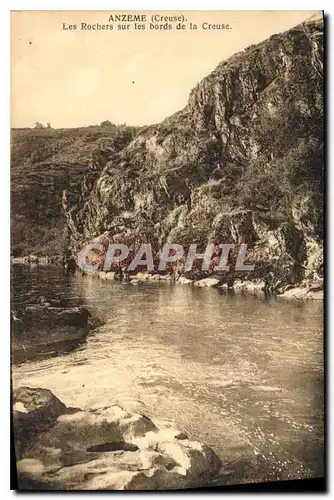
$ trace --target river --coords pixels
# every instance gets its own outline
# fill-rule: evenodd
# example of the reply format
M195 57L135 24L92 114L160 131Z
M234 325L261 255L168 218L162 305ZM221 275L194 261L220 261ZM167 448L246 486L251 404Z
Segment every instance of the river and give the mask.
M217 290L165 283L148 283L137 286L97 280L80 274L65 276L59 267L44 267L12 266L12 308L21 312L25 305L35 303L41 295L84 304L101 323L83 342L66 348L49 346L48 350L14 362L12 366L13 388L23 385L48 388L67 405L91 409L115 403L157 419L173 421L192 438L205 442L215 450L223 462L223 470L219 482L230 483L292 479L323 476L323 311L321 301L293 302L278 300L269 302L252 296L223 294Z

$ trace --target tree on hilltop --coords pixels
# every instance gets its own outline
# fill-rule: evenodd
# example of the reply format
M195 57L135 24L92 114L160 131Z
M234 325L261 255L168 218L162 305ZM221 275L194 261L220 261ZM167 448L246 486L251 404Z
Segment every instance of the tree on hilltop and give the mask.
M114 125L111 121L107 120L104 120L106 121L101 122L100 126L103 127L115 127L115 123Z

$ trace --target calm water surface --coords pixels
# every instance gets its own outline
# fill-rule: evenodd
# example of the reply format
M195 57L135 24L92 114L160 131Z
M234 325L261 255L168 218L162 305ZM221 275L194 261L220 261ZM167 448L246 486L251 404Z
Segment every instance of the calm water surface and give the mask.
M193 438L206 442L218 453L224 465L219 481L229 483L323 476L323 344L322 303L315 301L296 303L281 300L269 303L250 296L220 294L217 290L170 284L123 285L80 276L64 276L61 269L51 268L12 266L12 307L19 312L28 304L34 304L40 295L85 305L103 324L91 332L85 341L66 349L50 346L46 352L36 352L32 358L12 365L13 387L24 385L49 388L67 405L88 408L119 404L160 420L172 420Z

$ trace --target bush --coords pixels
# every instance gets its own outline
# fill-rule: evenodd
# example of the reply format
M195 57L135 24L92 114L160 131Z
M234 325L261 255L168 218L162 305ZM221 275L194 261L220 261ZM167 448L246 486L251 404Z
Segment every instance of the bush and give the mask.
M100 127L110 127L110 128L112 127L113 128L117 126L111 122L112 121L106 120L102 122L101 121Z

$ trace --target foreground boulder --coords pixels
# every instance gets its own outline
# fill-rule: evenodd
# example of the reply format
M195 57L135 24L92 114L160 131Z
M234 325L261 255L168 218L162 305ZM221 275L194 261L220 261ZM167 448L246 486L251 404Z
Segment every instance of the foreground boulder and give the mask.
M60 415L66 412L66 406L47 389L31 389L27 387L21 387L13 393L13 419L15 438L15 443L16 457L19 458L25 449L35 438L36 434L53 426Z
M158 428L149 418L137 413L131 413L118 406L109 406L94 410L84 410L68 408L48 390L22 387L13 392L13 412L19 489L34 489L93 490L148 490L185 488L207 485L216 477L221 465L219 458L208 446L192 440L173 427Z

